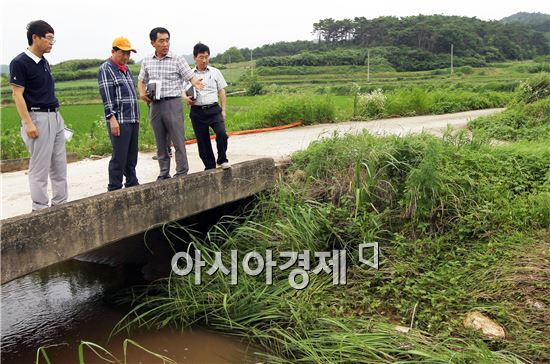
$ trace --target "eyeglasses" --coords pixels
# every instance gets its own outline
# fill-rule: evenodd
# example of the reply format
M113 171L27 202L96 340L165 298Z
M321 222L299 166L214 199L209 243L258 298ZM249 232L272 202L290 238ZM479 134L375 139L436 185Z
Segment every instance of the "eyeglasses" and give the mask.
M44 37L40 37L43 38L47 40L52 44L55 44L56 41L54 37L52 36L48 36Z

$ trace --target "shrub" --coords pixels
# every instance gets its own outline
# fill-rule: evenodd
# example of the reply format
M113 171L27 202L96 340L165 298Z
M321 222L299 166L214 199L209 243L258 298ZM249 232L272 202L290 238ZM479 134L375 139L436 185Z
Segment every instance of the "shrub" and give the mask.
M265 120L269 122L269 125L279 125L299 121L305 124L310 124L335 121L335 106L332 96L328 95L324 96L303 95L294 97L277 97L273 99L271 104L267 108L263 116Z
M540 64L536 64L532 66L528 67L527 72L531 73L550 72L550 64L546 63L542 63Z
M546 74L541 74L530 78L524 82L521 82L519 88L518 99L522 102L527 103L531 103L541 99L546 98L550 96L550 75Z
M550 138L550 98L527 104L518 104L498 114L478 118L469 123L469 128L476 132L485 134L488 137L503 140L513 141L522 139L529 140L538 140Z
M240 83L241 82L245 85L246 95L250 96L254 96L263 94L264 93L263 86L259 81L257 76L255 75L243 74L240 79Z
M385 111L386 97L381 89L377 89L372 92L358 95L357 106L357 111L359 115L369 118L379 118L383 116Z
M472 74L474 70L473 69L471 66L463 66L459 68L459 71L467 75Z
M26 147L21 137L20 132L20 128L7 129L3 128L1 135L1 159L4 160L9 159L13 159L25 157L29 155Z
M402 89L396 90L388 94L388 99L386 105L386 116L407 116L427 114L430 107L428 95L427 91L415 88L413 89Z

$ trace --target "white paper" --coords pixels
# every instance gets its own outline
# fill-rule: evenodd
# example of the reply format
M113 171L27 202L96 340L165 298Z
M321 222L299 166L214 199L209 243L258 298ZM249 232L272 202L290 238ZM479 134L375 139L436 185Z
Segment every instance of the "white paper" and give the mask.
M150 80L148 83L148 85L155 85L154 90L155 90L154 99L159 100L160 100L160 97L162 84L161 80Z
M66 141L70 141L74 133L73 131L67 128L64 128L64 136Z

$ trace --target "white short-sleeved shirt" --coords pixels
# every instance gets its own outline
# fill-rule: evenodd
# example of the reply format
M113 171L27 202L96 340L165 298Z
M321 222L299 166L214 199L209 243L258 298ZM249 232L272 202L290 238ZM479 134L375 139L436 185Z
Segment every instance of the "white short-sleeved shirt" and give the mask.
M204 86L204 90L197 90L198 95L196 101L195 99L194 105L209 105L214 103L218 101L218 92L228 86L221 72L216 68L208 65L205 71L199 71L196 67L192 69L195 77L202 80ZM189 83L186 83L185 88L189 88Z

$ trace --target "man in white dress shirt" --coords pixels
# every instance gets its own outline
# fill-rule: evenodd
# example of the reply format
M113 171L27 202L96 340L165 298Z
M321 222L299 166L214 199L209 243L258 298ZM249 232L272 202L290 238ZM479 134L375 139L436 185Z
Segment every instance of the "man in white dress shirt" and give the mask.
M231 167L227 157L228 136L225 129L226 109L226 101L225 88L227 84L221 72L217 69L209 65L210 48L204 44L199 43L194 46L193 53L196 67L193 70L194 76L203 82L204 86L203 90L197 91L197 96L196 100L192 100L189 96L184 96L191 107L190 116L192 124L197 140L199 155L205 166L205 170L216 168L216 164L225 170ZM214 155L210 139L210 127L215 132L218 157L216 159Z

